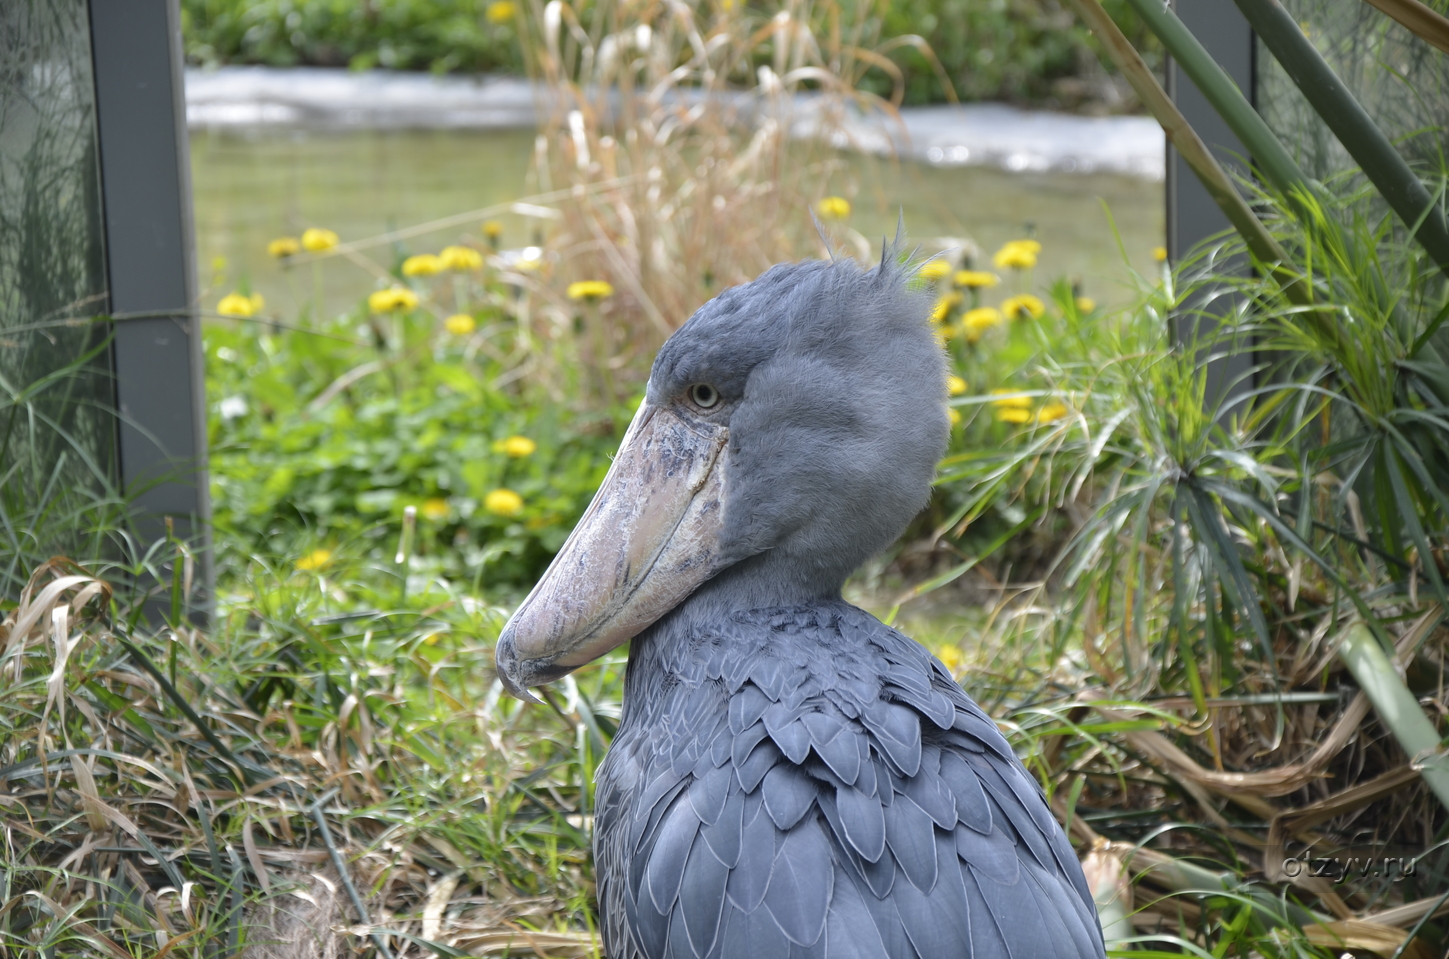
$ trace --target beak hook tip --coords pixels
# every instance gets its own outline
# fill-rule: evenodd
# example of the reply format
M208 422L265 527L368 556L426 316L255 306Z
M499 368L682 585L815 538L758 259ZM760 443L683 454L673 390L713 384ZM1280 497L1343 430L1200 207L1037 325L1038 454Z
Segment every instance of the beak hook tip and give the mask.
M530 693L527 688L515 681L510 666L517 666L516 657L510 632L511 623L506 625L495 649L495 669L497 678L505 691L514 698L526 703L542 704L542 700Z
M497 677L505 692L514 698L526 703L542 705L543 701L523 687L515 683L501 668L497 673Z

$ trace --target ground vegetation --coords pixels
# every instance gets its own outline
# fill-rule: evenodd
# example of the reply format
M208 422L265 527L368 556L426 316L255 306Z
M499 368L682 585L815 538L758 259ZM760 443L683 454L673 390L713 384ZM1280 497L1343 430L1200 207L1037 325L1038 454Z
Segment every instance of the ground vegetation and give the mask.
M696 47L709 25L558 20L530 39L530 56L559 93L560 113L541 133L538 246L481 218L460 225L449 246L416 244L434 224L364 239L313 231L274 243L278 270L359 269L357 300L342 315L281 314L240 284L210 291L207 345L217 514L215 615L204 628L186 618L197 567L191 545L169 541L36 563L25 588L6 588L0 638L0 803L7 807L0 870L0 955L326 955L348 948L395 955L597 955L588 850L593 772L619 717L623 656L616 653L547 689L543 708L503 698L491 674L491 644L510 609L579 514L639 396L651 348L716 287L749 275L757 259L793 255L879 256L850 226L852 192L825 147L798 162L799 177L768 178L782 139L742 139L754 153L727 153L729 114L638 96L616 121L588 108L595 77L655 89L659 71L700 81L750 62L749 38L770 45L764 93L812 75L838 102L881 103L806 24L785 18ZM1449 288L1418 228L1380 201L1375 176L1347 170L1325 184L1228 184L1252 199L1252 224L1138 278L1127 305L1106 310L1072 279L1037 275L1045 235L979 250L966 239L918 257L951 368L952 437L931 506L899 546L850 585L852 596L922 639L998 722L1042 786L1084 859L1116 956L1442 956L1449 902L1445 765L1449 476ZM696 241L716 196L765 226ZM9 392L5 414L20 421L51 385ZM1219 359L1256 346L1251 374L1223 380ZM650 273L652 256L693 269Z

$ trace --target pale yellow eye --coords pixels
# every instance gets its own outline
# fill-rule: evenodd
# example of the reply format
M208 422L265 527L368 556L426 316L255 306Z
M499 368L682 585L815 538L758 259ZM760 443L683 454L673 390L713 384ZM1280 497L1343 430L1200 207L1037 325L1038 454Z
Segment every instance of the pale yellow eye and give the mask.
M689 389L689 397L692 403L701 409L710 409L717 405L720 399L718 391L711 385L703 383L693 384Z

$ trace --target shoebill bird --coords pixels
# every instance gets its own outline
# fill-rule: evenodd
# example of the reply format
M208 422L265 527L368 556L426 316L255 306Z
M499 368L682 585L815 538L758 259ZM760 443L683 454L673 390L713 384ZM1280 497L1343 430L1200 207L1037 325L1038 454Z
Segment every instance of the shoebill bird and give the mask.
M862 562L891 543L925 504L948 433L944 357L927 320L930 303L889 249L874 270L843 261L780 265L707 303L663 345L652 368L646 395L593 502L544 576L507 624L496 647L499 678L520 697L631 639L621 726L596 776L595 858L604 950L611 959L1024 959L1105 956L1102 935L1082 870L1035 782L991 720L922 646L841 599L842 583Z

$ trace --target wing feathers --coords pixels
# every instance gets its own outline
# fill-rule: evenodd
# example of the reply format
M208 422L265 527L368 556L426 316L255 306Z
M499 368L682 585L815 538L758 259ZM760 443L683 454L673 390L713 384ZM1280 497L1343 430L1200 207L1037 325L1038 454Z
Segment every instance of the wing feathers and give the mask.
M834 870L829 842L816 824L818 819L790 832L779 846L764 904L784 933L792 942L807 947L815 944L823 932L833 888Z
M600 773L597 843L606 948L617 959L1103 959L1100 930L1078 863L1037 788L996 726L919 646L848 606L829 616L817 609L739 613L729 633L694 644L703 667L680 661L659 700L626 713L626 720Z
M662 823L657 837L649 853L646 873L650 898L658 914L669 915L678 894L688 856L700 823L689 804L676 801Z
M834 872L834 895L829 905L825 933L825 959L893 959L856 884L838 863Z
M885 812L886 840L901 869L914 887L924 893L929 893L936 883L938 874L934 828L930 817L908 797L898 795L896 800Z
M788 830L795 826L813 805L819 793L820 784L810 778L796 766L781 763L769 770L762 783L764 805L779 830Z
M858 790L846 787L836 791L836 806L839 816L843 840L866 860L873 863L879 860L883 852L886 839L885 815L879 799L864 794Z
M776 830L772 820L761 808L753 818L745 817L738 863L730 872L727 887L727 895L736 908L746 913L755 911L764 897L769 883L775 857Z
M684 924L694 956L705 957L714 946L725 899L725 887L729 871L710 851L705 840L697 836L694 841L680 888L678 903L672 922Z

